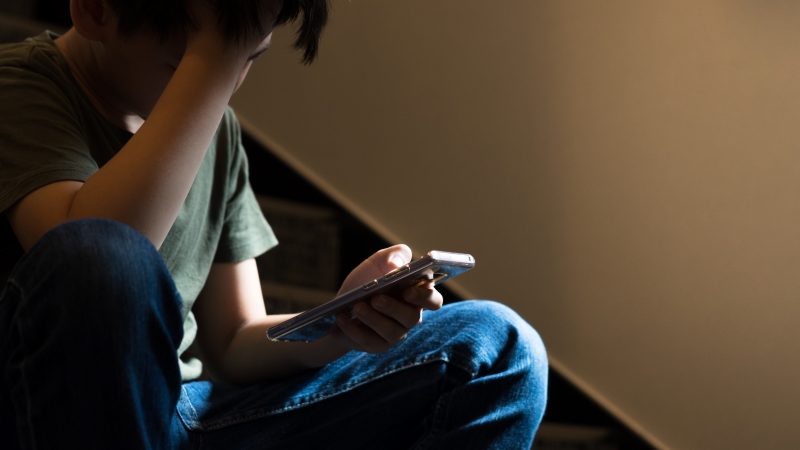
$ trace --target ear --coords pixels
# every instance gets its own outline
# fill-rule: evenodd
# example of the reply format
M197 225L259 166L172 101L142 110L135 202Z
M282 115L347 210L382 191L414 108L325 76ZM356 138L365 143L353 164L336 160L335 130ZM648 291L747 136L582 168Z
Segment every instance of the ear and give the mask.
M77 30L80 35L89 40L104 42L106 38L115 28L115 24L113 20L113 12L111 7L106 0L70 0L70 12L74 28Z

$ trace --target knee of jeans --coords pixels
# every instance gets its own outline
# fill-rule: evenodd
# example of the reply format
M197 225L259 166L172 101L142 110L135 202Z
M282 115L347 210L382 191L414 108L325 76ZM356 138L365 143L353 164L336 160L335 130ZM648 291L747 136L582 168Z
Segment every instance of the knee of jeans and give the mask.
M509 307L493 301L479 300L454 303L441 311L450 316L442 319L455 321L454 331L473 346L472 352L476 355L478 366L474 369L479 372L489 370L502 359L507 360L503 363L514 365L514 369L526 372L532 377L546 381L548 368L547 356L544 344L540 336L532 326Z
M41 247L47 253L46 257L54 264L62 264L66 270L98 268L110 272L121 269L127 271L138 262L150 262L157 254L156 250L146 238L134 229L119 222L103 219L84 219L61 224L48 231L34 246L29 253L36 252Z
M72 292L71 300L77 302L96 302L95 309L106 307L125 308L125 298L138 297L129 308L142 304L143 294L154 287L166 285L168 289L175 289L164 262L151 243L141 234L132 228L119 222L103 219L84 219L61 224L47 232L22 259L9 278L24 291L31 292L43 289L55 289ZM108 302L111 297L114 301Z

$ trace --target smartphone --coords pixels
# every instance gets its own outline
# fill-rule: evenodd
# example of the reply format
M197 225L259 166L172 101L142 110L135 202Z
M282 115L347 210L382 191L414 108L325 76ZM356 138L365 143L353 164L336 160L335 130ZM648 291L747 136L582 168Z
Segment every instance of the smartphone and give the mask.
M313 341L326 335L331 331L338 313L346 312L352 316L352 308L355 303L382 294L389 293L399 297L404 289L410 286L431 283L435 286L460 274L474 267L475 259L469 254L435 251L430 251L427 255L402 266L341 295L326 303L296 316L268 329L267 334L268 338L274 341Z

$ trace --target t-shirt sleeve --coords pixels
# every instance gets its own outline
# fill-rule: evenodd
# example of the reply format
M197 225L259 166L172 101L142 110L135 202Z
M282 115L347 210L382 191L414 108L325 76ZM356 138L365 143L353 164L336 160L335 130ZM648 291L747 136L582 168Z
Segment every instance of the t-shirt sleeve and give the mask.
M248 160L241 142L241 130L232 110L228 109L223 120L227 121L231 131L230 138L235 149L231 165L228 187L228 195L222 232L215 256L214 262L237 262L259 256L279 243L271 228L265 220L249 182Z
M98 168L90 153L74 110L66 96L53 82L40 74L21 67L4 66L0 68L0 212L5 210L30 192L52 182L66 180L86 181Z

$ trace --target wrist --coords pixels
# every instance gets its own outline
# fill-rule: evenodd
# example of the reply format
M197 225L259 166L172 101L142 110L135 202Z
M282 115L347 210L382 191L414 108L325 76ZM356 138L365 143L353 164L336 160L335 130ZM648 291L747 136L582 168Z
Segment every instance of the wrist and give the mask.
M199 101L207 95L218 97L227 104L233 92L234 87L241 71L232 63L210 57L210 51L204 55L186 52L174 72L165 92L177 87L179 91L189 90L194 92L196 97L192 99L185 99L190 102Z
M227 41L218 33L206 32L191 37L187 42L183 58L197 58L206 62L213 67L223 67L233 70L240 71L246 63L248 53L244 47Z

